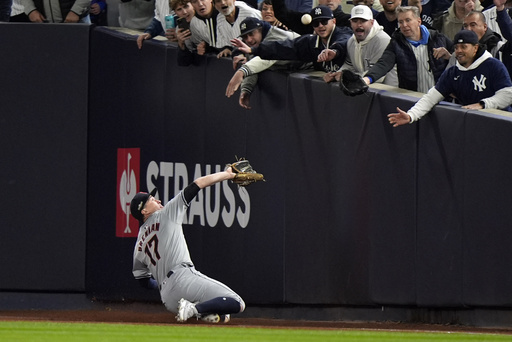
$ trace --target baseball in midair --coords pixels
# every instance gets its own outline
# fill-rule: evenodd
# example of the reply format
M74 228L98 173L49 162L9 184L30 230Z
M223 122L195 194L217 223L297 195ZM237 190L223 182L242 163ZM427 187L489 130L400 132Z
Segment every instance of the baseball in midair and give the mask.
M305 25L309 25L311 23L312 19L311 15L309 14L304 14L301 19L302 23Z

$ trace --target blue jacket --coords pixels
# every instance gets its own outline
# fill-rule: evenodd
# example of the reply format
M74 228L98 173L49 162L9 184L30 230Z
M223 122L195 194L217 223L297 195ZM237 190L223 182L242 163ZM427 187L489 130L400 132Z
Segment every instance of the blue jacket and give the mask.
M370 69L366 75L374 81L379 79L388 73L396 63L397 67L397 72L400 88L417 91L417 62L413 51L409 43L400 30L396 30L393 34L390 42L379 61ZM429 29L430 36L427 43L430 67L433 73L436 83L448 64L448 60L444 59L437 59L433 57L433 48L445 47L451 53L453 50L453 44L451 40L441 33Z
M257 47L252 50L253 54L263 59L274 60L293 60L307 62L313 62L315 70L322 70L328 72L339 70L344 63L346 55L346 48L347 42L353 33L351 29L347 27L343 27L335 26L328 42L328 48L336 51L337 55L332 61L321 63L317 62L318 55L326 48L322 42L319 36L311 34L304 35L292 40L263 42Z

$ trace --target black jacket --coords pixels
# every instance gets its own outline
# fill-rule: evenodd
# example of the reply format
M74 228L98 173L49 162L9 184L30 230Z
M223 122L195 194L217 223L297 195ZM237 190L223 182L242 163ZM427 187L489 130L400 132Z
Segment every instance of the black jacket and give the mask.
M313 62L315 70L322 70L327 72L339 70L345 61L346 55L346 43L353 33L348 27L341 27L335 26L328 43L328 48L336 51L337 55L332 61L321 63L317 62L318 56L325 48L319 36L311 34L301 36L293 40L277 41L263 42L257 47L252 50L253 54L264 59L273 60L293 60L307 62Z
M396 62L397 68L397 72L400 88L417 91L417 62L413 51L409 43L399 29L393 34L390 42L379 61L370 69L366 75L375 81L387 74L393 67ZM434 30L429 30L430 36L427 45L428 46L429 64L434 76L434 80L437 81L448 64L448 60L444 59L435 59L433 56L433 48L444 47L451 53L453 50L453 44L451 40L441 33Z
M286 7L285 0L272 0L273 8L275 17L291 30L301 35L313 33L313 29L311 25L304 25L301 20L303 15L308 12L299 12L290 10ZM340 5L333 13L337 26L345 26L350 28L350 14L344 13Z

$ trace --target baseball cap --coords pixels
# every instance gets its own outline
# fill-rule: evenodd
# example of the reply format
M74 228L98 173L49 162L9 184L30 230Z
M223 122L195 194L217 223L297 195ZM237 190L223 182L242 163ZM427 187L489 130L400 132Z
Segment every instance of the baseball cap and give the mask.
M351 18L349 19L356 19L358 18L366 20L372 20L373 18L373 14L369 6L363 5L357 5L352 8L351 13Z
M133 198L130 204L130 211L133 217L137 219L142 225L144 218L144 217L142 213L141 212L150 196L154 196L157 191L157 187L150 192L151 193L141 192L137 193Z
M330 8L325 6L317 6L311 10L310 14L312 18L312 21L319 19L330 19L334 18L333 14Z
M241 37L242 36L246 35L249 33L263 26L262 22L258 18L252 17L246 17L240 24Z
M479 42L478 37L476 33L470 30L460 30L455 36L453 42L454 44L458 44L462 43L471 44L475 45L480 43Z

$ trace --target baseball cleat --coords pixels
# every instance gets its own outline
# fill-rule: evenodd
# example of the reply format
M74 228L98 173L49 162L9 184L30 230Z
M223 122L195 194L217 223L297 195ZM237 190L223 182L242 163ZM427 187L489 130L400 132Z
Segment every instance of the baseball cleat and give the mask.
M217 314L207 314L209 315L202 316L200 319L205 322L210 323L219 323L220 321L220 316Z
M212 314L208 314L210 315L202 316L200 319L205 322L210 323L220 323L218 322L226 323L230 321L230 315L228 314L224 315Z
M183 298L178 302L178 313L175 319L179 322L185 322L190 318L194 316L198 315L197 309L195 308L195 304L188 301Z

